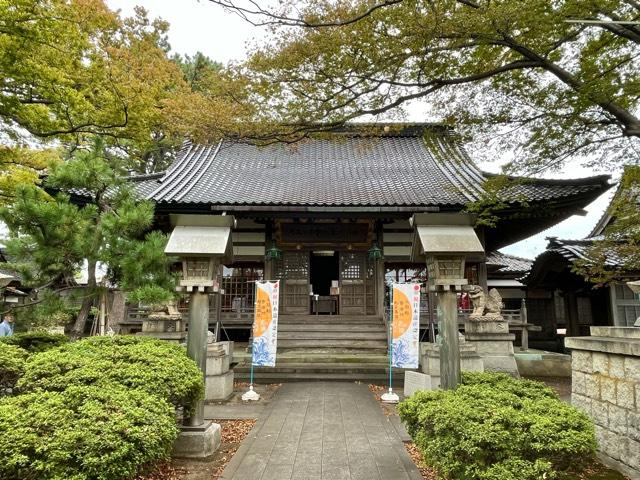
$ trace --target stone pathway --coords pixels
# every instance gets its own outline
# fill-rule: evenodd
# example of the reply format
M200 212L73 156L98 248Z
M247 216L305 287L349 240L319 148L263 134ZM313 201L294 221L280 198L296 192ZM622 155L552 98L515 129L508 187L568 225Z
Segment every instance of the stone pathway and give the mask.
M368 387L362 384L320 382L316 383L291 383L282 385L271 403L262 413L256 425L225 470L222 479L229 480L421 480L421 475L407 453L394 425L384 414Z

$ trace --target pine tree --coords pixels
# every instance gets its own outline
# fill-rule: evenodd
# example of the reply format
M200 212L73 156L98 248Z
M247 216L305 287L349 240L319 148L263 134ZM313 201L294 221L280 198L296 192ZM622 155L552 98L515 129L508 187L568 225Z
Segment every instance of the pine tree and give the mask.
M103 138L95 136L85 148L76 150L68 161L58 164L44 182L44 190L34 185L26 185L19 188L15 200L11 205L0 210L0 219L8 225L11 234L6 247L13 257L21 260L14 266L22 275L25 282L34 286L56 286L66 288L75 283L74 276L83 268L87 268L88 280L81 307L72 329L74 335L81 335L93 304L100 291L96 276L101 265L107 265L106 281L128 291L133 298L153 303L170 299L174 283L169 271L170 260L163 253L166 237L158 231L150 231L153 223L153 204L139 199L126 179L125 160L110 152Z

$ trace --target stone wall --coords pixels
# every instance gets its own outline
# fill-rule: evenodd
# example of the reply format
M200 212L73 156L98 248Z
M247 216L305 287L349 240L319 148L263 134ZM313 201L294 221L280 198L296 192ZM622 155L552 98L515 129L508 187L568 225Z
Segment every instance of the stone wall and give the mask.
M566 346L572 350L572 404L588 413L595 422L597 439L600 451L640 473L640 328L626 327L591 327L591 337L574 337L566 339Z

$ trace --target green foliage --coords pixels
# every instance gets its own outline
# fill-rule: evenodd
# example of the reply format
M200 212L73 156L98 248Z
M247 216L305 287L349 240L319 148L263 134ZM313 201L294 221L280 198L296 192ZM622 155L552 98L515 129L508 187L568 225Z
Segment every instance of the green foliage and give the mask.
M43 352L63 345L69 341L68 337L62 334L55 334L44 332L28 332L24 333L18 333L8 337L4 337L0 338L0 344L14 345L26 351L31 354Z
M185 80L192 90L197 91L206 90L211 83L212 77L218 72L222 71L222 65L208 57L200 52L192 56L186 55L182 56L177 54L172 57L173 61L178 64L183 74Z
M438 119L454 125L478 142L476 150L485 150L488 160L495 159L495 149L515 154L510 170L534 172L561 167L567 159L583 154L587 164L619 165L636 160L640 131L637 58L640 53L640 39L637 30L614 24L594 25L566 22L570 19L601 19L607 21L634 21L638 14L637 2L622 0L518 0L431 0L372 2L368 0L341 2L330 0L306 0L295 2L277 2L269 6L241 11L257 23L271 24L271 35L256 48L242 71L253 81L253 102L270 105L273 117L313 130L319 122L339 124L363 116L401 115L417 101L429 102Z
M187 410L194 405L196 400L203 398L204 392L202 374L194 362L187 357L183 347L159 340L134 336L115 336L113 337L92 337L65 345L30 358L27 363L25 373L19 383L20 390L24 392L43 391L63 391L71 385L96 386L104 386L116 384L131 389L141 390L169 401L177 407L184 406Z
M480 374L466 373L463 378L463 384L453 391L421 391L402 402L398 408L401 418L418 447L422 450L426 460L447 478L462 478L470 480L535 480L554 477L556 469L566 469L571 462L592 457L596 448L594 426L585 414L559 400L552 390L537 382L516 380L506 375L487 373Z
M164 399L139 389L128 389L116 384L104 384L97 386L72 385L62 391L41 391L0 399L0 478L7 480L117 480L132 477L143 465L169 455L178 430L172 408Z
M593 242L588 249L584 259L578 259L573 266L574 271L582 275L589 281L600 286L612 281L627 278L631 272L640 272L640 165L627 165L624 170L618 189L608 209L607 213L611 219L604 229L603 236Z
M9 226L10 236L6 242L7 251L22 262L11 266L21 273L24 283L36 286L51 284L75 286L74 274L86 263L88 272L87 290L73 330L76 335L81 334L91 307L100 293L96 280L98 263L109 265L108 279L125 290L134 291L139 288L148 294L151 287L156 298L170 298L173 294L174 279L169 273L170 260L164 254L165 236L159 233L147 233L153 222L153 203L139 200L126 178L125 160L110 150L102 137L95 137L89 145L76 151L71 159L56 166L46 181L46 186L63 192L82 192L88 204L82 206L72 202L67 194L59 193L53 200L36 186L25 186L19 189L14 203L0 210L0 218Z
M47 289L39 291L38 303L31 304L12 310L16 318L16 331L34 331L45 330L54 327L66 326L75 318L78 312L78 307L73 301L76 297L75 292L72 291L67 295L63 297Z
M483 185L483 193L478 200L468 203L466 207L467 212L477 215L476 225L482 225L494 228L497 227L500 220L500 214L515 204L519 204L523 209L529 206L523 195L518 193L518 186L526 183L526 179L509 177L505 175L496 175L487 179Z
M4 341L0 341L0 396L9 389L13 389L18 380L24 372L25 364L28 354L25 350L17 346Z

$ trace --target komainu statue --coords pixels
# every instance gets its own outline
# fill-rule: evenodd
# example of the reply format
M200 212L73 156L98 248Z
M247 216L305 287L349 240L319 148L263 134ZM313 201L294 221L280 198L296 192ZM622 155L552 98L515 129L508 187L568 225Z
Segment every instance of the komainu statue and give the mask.
M487 292L480 286L476 285L472 285L468 293L473 306L473 310L469 317L471 320L482 321L497 321L502 320L501 310L503 307L502 299L497 289L493 288Z

